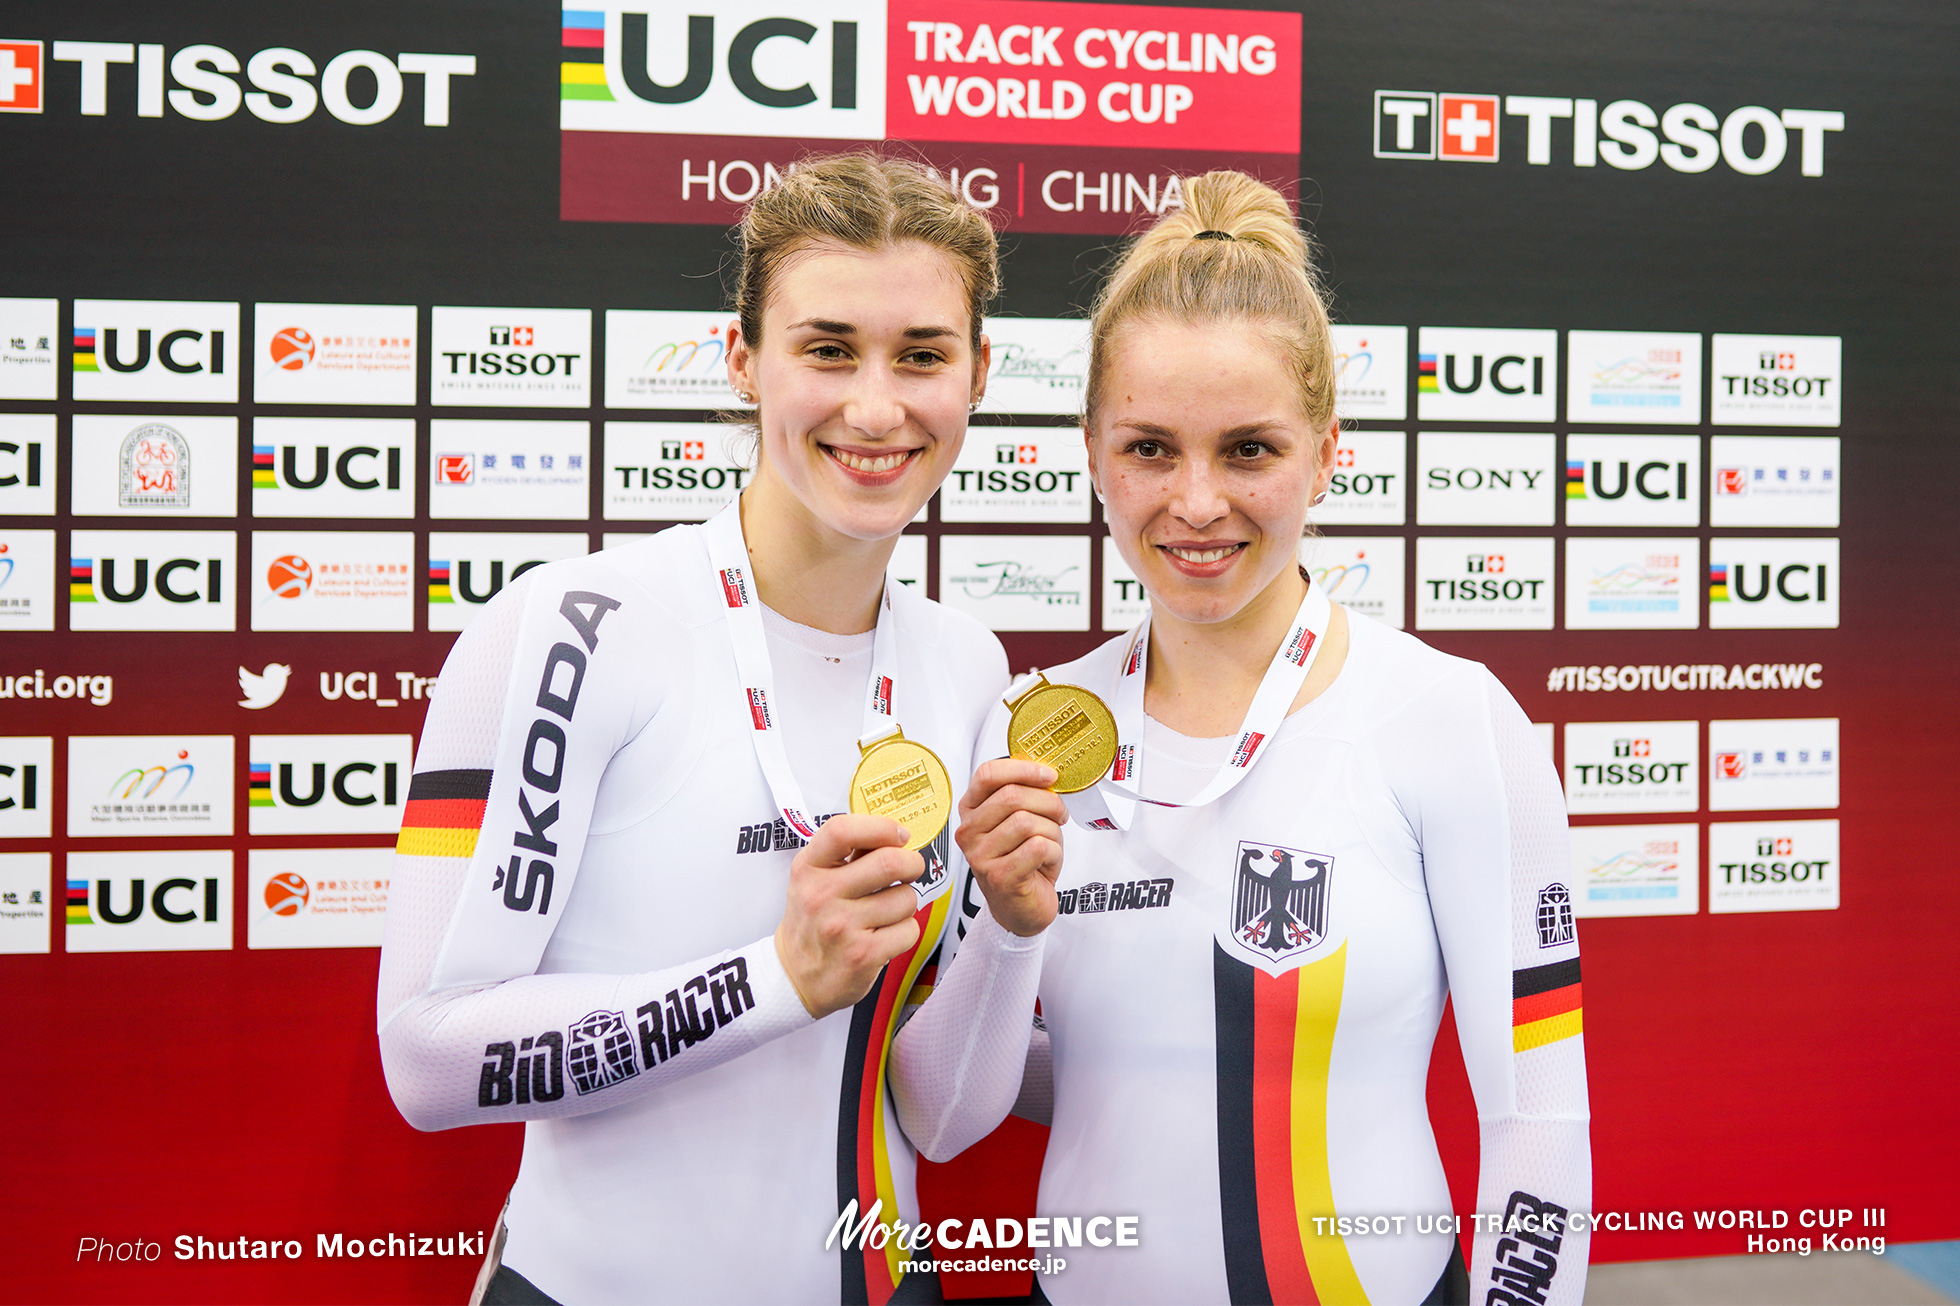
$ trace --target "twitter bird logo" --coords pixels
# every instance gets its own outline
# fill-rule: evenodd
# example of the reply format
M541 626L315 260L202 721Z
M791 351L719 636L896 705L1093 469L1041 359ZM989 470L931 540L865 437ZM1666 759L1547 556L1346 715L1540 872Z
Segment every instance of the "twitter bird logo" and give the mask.
M267 664L262 673L254 673L242 666L238 667L238 685L245 697L238 702L241 707L254 710L270 707L283 696L291 671L290 665Z

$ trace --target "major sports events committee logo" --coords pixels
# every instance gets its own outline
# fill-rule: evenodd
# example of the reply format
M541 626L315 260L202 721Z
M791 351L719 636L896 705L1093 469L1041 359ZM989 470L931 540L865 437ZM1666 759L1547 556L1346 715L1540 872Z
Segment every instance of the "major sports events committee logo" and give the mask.
M1704 173L1721 161L1736 173L1754 177L1778 171L1790 153L1794 134L1801 176L1823 176L1826 134L1846 129L1842 111L1739 106L1720 116L1702 103L1680 102L1660 112L1640 100L1618 99L1602 104L1598 98L1378 89L1374 94L1373 151L1376 158L1498 163L1507 129L1523 129L1526 164L1544 166L1553 163L1555 134L1568 146L1572 167L1593 167L1603 163L1615 169L1641 171L1659 162L1676 172Z

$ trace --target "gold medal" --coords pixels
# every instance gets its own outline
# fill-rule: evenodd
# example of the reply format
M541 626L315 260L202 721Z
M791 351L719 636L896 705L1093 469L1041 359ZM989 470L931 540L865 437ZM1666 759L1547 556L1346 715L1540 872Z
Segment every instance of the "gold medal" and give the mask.
M1048 765L1057 772L1056 793L1074 793L1091 787L1107 773L1117 754L1118 732L1113 713L1097 695L1079 686L1052 684L1039 675L1036 684L1006 705L1013 710L1008 727L1009 756Z
M916 850L933 841L945 826L953 808L950 777L942 761L926 745L906 738L896 726L891 733L860 745L861 758L851 781L849 804L852 813L889 817L909 831L908 850Z

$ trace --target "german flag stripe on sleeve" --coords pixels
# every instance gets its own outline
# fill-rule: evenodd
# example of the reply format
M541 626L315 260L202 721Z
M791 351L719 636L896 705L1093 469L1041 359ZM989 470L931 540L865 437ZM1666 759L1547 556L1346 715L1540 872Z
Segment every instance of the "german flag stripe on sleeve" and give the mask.
M1515 971L1513 987L1514 1052L1522 1052L1578 1035L1582 1032L1582 991L1579 959L1573 958L1562 962Z
M490 769L418 772L412 776L397 850L400 854L415 856L472 857L484 815L491 781Z

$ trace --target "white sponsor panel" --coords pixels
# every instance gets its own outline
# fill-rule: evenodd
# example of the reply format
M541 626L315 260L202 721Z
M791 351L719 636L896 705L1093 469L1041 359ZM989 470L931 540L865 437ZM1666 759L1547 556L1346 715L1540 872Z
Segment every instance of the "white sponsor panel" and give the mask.
M417 308L413 305L259 303L255 305L254 398L259 404L344 404L411 405L416 402Z
M887 575L894 582L912 587L921 595L927 594L928 569L927 536L906 534L898 537L887 568Z
M152 516L209 517L232 516L237 512L238 421L235 417L77 415L73 419L71 510L77 516Z
M528 571L547 562L583 555L588 552L588 537L582 533L431 532L429 539L427 586L428 628L432 631L461 631L500 590Z
M979 413L1075 416L1083 411L1089 356L1089 323L1081 319L986 318L983 328L992 348L986 392ZM983 429L969 429L968 444L988 433ZM1081 445L1081 432L1075 431L1077 444Z
M1089 522L1090 489L1087 452L1081 431L1072 427L1042 428L970 427L957 460L939 492L942 523L983 522Z
M1697 333L1574 331L1567 332L1568 385L1567 419L1576 423L1672 424L1693 425L1700 421L1702 366L1701 336Z
M940 539L939 602L969 614L995 631L1089 630L1090 542L1083 536L942 535Z
M1564 741L1564 773L1568 810L1575 814L1699 811L1699 721L1650 721L1566 723Z
M72 398L81 401L194 402L233 403L239 400L239 307L237 303L191 301L77 300L73 307Z
M67 752L67 833L72 837L122 837L230 835L233 831L233 735L158 735L154 736L69 736Z
M0 399L52 400L57 397L58 359L58 299L0 298Z
M1713 913L1837 909L1840 905L1839 820L1777 820L1757 822L1714 822L1710 824L1709 912Z
M1839 426L1842 380L1840 336L1713 335L1710 419L1714 425L1801 426Z
M52 738L47 736L0 738L0 839L47 838L52 830L53 787Z
M1122 632L1134 627L1148 611L1148 598L1140 582L1111 537L1104 536L1101 543L1103 570L1100 629L1107 632Z
M1717 538L1711 541L1709 563L1710 626L1714 629L1838 628L1838 593L1842 586L1837 538L1750 538Z
M607 310L605 314L606 350L604 398L607 408L719 411L741 407L727 378L727 333L732 318L728 313L645 310Z
M611 422L604 423L603 514L610 520L706 521L737 496L752 475L744 449L749 437L744 429L717 423Z
M1326 499L1308 511L1311 522L1323 525L1402 525L1406 519L1407 489L1407 434L1400 431L1341 431Z
M1407 408L1407 327L1397 326L1334 325L1331 331L1336 363L1336 413L1343 419L1405 420Z
M264 518L412 518L415 514L415 422L409 418L260 418L252 426L252 514Z
M1696 629L1699 625L1699 596L1696 589L1700 563L1700 540L1694 537L1569 537L1565 542L1565 625L1567 629Z
M254 849L249 852L246 904L248 949L380 947L395 854L392 848Z
M14 530L0 524L0 633L54 630L56 560L55 532L48 530Z
M1696 526L1700 525L1701 438L1690 435L1598 435L1574 434L1567 437L1563 496L1566 525L1587 527L1658 526Z
M221 850L158 850L134 852L70 852L65 857L66 897L65 949L70 953L229 950L232 946L232 852Z
M614 0L598 0L580 13L602 13L605 35L604 83L615 90L604 99L563 99L559 105L562 130L877 141L885 138L886 5L869 0L832 0L810 24L782 17L788 10L774 0L717 0L703 17ZM779 178L750 170L719 178L720 190L743 203ZM707 58L696 62L692 49L695 24L702 24ZM761 29L760 38L754 26L764 20L793 24L799 31Z
M1709 811L1745 811L1837 808L1839 804L1839 718L1810 718L1806 719L1716 720L1709 722Z
M1301 562L1324 588L1329 598L1350 610L1398 629L1405 627L1406 542L1402 537L1310 536L1302 541L1299 552Z
M1583 918L1696 914L1699 908L1699 827L1695 823L1631 825L1574 825L1569 832L1575 914Z
M432 309L431 402L438 406L587 408L591 401L591 311L581 309L439 307Z
M1417 524L1422 525L1520 525L1549 526L1554 524L1556 509L1556 437L1550 434L1483 434L1420 432L1417 438Z
M414 627L414 536L412 532L341 532L269 530L252 532L252 561L249 583L252 629L256 631L412 631Z
M49 515L54 514L58 448L55 417L51 414L0 414L0 518L20 516Z
M430 516L435 519L584 520L589 516L588 470L591 423L581 421L437 419L430 422L431 460Z
M1418 418L1423 421L1440 420L1551 422L1557 417L1557 331L1540 329L1421 327L1418 334Z
M1717 527L1837 527L1840 523L1841 464L1840 437L1713 436L1710 454L1711 478L1710 524Z
M1424 536L1417 538L1416 629L1551 629L1553 625L1554 539L1542 537L1452 537Z
M394 834L399 832L412 764L413 737L406 734L386 735L251 735L248 750L248 828L250 834Z
M0 853L0 954L36 954L51 952L52 907L55 897L51 885L52 857L47 851L26 853Z
M68 620L71 631L167 631L235 629L236 535L230 531L113 531L75 530L69 534Z

